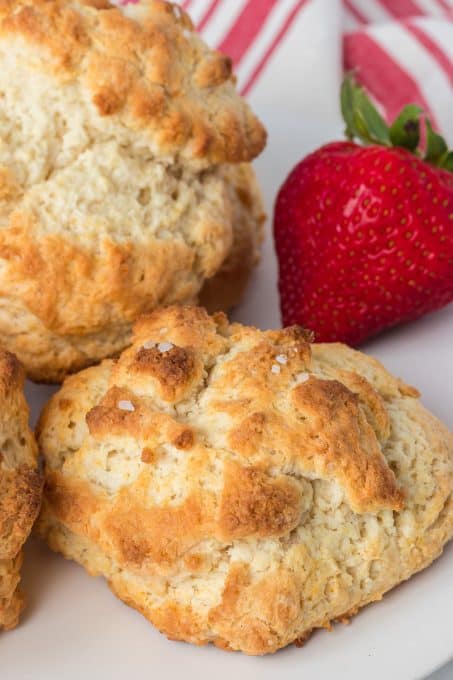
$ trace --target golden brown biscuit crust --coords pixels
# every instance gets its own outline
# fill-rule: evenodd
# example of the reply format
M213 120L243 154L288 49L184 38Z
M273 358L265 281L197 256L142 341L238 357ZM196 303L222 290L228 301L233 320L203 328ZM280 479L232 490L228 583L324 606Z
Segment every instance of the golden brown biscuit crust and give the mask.
M199 225L198 245L181 239L164 240L148 235L146 243L119 240L107 234L94 248L79 241L69 234L43 233L42 224L30 213L16 210L11 213L8 227L0 230L0 260L3 264L0 277L0 328L5 346L15 351L26 367L29 377L42 382L59 382L67 374L118 352L128 344L133 320L142 313L178 301L194 303L205 281L201 297L203 304L213 309L226 309L239 302L251 272L258 260L264 217L260 194L251 167L240 165L220 171L229 193L225 216L231 215L223 225L209 222ZM229 221L234 228L234 234L224 233ZM241 198L246 192L249 198L245 203Z
M137 9L132 6L123 12L107 3L92 2L78 3L67 0L4 0L0 5L0 41L21 42L33 50L33 68L50 74L60 83L79 81L101 116L115 116L122 125L146 133L158 153L177 154L189 159L206 159L211 163L248 161L259 154L265 143L265 131L246 103L236 95L230 59L207 48L194 32L190 19L178 6L159 0L151 0Z
M22 561L22 546L29 534L41 504L42 477L37 468L37 455L36 444L28 426L28 410L23 393L24 379L24 371L14 356L0 349L0 630L13 628L18 622L19 615L23 606L23 598L17 587L20 580L20 569Z
M105 3L33 0L0 3L0 92L3 96L0 111L0 333L2 344L19 357L32 379L50 382L121 351L128 344L134 319L162 305L196 303L204 286L203 303L220 309L238 302L258 255L263 219L262 200L248 161L261 150L265 140L264 130L235 90L228 59L208 49L194 33L186 15L173 5L157 0L120 10Z
M381 597L383 593L432 561L453 533L453 444L451 434L419 405L415 392L387 373L377 362L342 345L310 345L310 335L296 327L266 332L229 323L223 314L210 317L200 308L176 307L158 311L136 323L133 345L116 360L69 378L44 411L38 431L40 448L46 459L47 489L39 530L51 547L84 564L91 573L104 573L114 591L172 638L201 644L211 641L225 649L239 649L254 655L271 652Z

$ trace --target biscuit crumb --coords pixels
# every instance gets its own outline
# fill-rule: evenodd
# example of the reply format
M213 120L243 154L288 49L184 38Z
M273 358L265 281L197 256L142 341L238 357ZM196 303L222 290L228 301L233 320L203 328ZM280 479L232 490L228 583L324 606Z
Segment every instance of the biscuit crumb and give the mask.
M142 450L141 457L141 461L147 464L153 463L155 459L155 455L153 450L149 448L145 448Z
M190 429L186 429L179 434L176 438L173 443L176 448L181 449L188 449L192 447L194 442L194 437L193 433Z

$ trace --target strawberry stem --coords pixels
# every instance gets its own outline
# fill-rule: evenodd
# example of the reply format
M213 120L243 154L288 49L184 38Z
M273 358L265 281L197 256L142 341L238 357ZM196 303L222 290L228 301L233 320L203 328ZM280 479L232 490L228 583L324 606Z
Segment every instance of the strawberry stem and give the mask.
M356 81L352 74L346 74L341 89L341 107L343 118L346 124L345 133L348 139L352 140L357 138L366 144L377 144L389 147L402 147L422 158L429 163L453 172L453 151L449 151L446 143L442 136L433 130L431 123L419 106L412 104L405 106L389 127L364 90ZM426 148L424 154L420 147L420 131L423 120L426 130Z
M420 117L423 111L420 107L411 104L403 108L403 109L390 127L390 139L393 146L403 147L412 152L416 152L420 141Z

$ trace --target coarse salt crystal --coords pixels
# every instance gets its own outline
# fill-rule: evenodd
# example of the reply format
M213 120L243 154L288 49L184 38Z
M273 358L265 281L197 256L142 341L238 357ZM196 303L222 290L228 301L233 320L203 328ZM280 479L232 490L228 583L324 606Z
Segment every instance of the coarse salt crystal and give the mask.
M133 404L130 400L120 400L118 403L118 407L120 410L132 412L136 410Z
M277 364L273 364L271 368L271 372L274 374L279 374L281 370L281 367Z
M309 378L310 377L308 373L304 372L300 373L296 376L297 383L302 383L306 382Z
M286 355L280 354L275 357L277 362L284 365L285 364L286 364L288 360Z
M163 353L170 351L174 346L172 343L168 342L161 342L163 343L159 343L157 347L160 352Z

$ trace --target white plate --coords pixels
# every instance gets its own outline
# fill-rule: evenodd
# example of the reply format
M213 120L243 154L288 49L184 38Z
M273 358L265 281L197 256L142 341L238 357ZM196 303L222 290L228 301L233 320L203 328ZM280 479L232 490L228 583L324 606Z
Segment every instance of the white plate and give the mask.
M182 676L199 680L242 678L265 680L290 680L334 678L338 680L379 680L383 679L414 680L424 677L453 657L453 630L451 620L453 605L453 543L446 549L443 556L430 568L388 594L382 602L368 606L348 626L336 625L333 632L318 631L302 650L292 646L270 657L256 658L222 652L212 647L198 648L181 643L169 642L137 613L124 605L111 594L103 580L91 578L78 566L50 553L44 545L36 541L28 545L23 584L30 603L22 623L16 630L0 637L0 676L2 680L80 680L111 680L147 678L177 680ZM453 311L452 307L384 335L368 344L364 349L382 359L389 369L422 389L424 404L452 427L453 381ZM270 145L257 165L270 212L277 188L292 164L317 145L339 135L335 125L301 123L269 112L263 116L272 132ZM276 288L276 266L269 232L263 262L235 318L264 328L280 325ZM51 388L30 386L28 391L35 415Z

